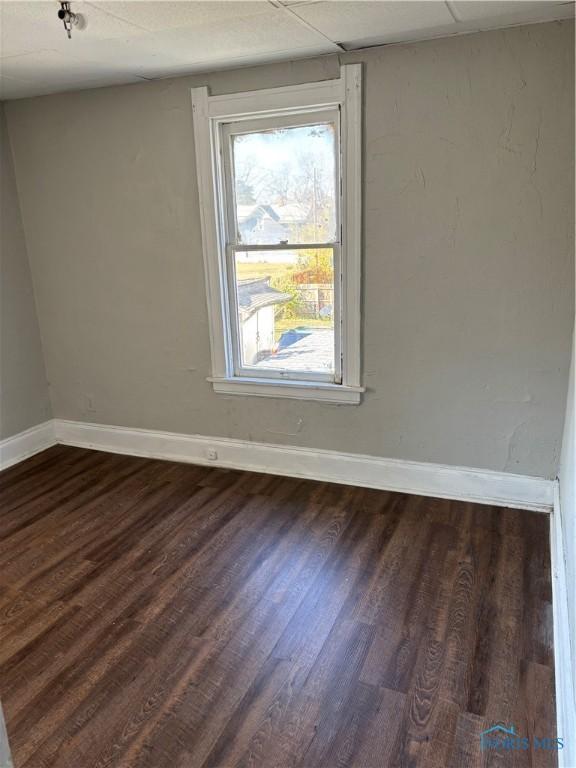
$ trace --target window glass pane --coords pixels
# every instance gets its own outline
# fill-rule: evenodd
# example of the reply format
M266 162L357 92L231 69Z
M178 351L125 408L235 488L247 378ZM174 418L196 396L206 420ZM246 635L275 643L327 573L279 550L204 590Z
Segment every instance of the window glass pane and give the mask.
M334 269L332 249L312 249L293 251L239 251L235 253L236 283L241 366L253 368L256 376L258 371L271 370L288 373L309 372L334 373L335 348L334 343Z
M336 236L336 152L335 127L333 123L321 123L313 125L284 128L232 136L237 232L237 242L247 244L312 243L333 242Z

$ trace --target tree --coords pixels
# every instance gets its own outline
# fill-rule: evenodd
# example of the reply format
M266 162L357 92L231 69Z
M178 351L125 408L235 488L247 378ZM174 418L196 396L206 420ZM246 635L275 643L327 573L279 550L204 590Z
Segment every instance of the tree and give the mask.
M332 284L334 280L333 253L332 250L324 248L325 249L307 249L300 252L298 259L298 271L294 276L295 283L309 283Z
M270 284L273 288L291 296L290 300L282 304L278 305L277 314L285 319L293 319L299 317L300 308L300 304L298 300L298 293L295 286L293 273L291 272L278 274L271 277Z
M243 178L236 178L236 200L238 204L245 205L256 204L256 199L252 185Z

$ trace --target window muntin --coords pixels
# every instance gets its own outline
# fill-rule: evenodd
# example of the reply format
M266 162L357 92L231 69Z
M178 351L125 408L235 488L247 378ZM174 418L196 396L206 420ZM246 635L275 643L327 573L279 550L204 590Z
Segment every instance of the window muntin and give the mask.
M318 112L238 121L221 126L223 200L225 208L226 267L234 376L303 380L333 383L341 383L341 250L339 238L340 205L339 110L331 109Z

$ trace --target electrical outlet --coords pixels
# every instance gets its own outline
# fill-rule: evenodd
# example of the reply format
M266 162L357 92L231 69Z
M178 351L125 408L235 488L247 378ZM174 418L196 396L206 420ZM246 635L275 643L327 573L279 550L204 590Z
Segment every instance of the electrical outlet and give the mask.
M217 460L218 458L218 454L217 450L213 448L209 448L207 451L207 458L210 460Z

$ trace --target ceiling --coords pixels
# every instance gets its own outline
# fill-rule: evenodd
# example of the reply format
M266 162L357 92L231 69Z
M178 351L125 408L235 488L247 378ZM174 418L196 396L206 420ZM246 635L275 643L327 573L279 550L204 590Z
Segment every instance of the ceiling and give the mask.
M116 0L72 1L72 10L83 17L84 29L74 28L70 41L56 15L60 4L54 0L0 0L0 99L9 99L123 83L132 83L171 76L357 49L367 46L417 40L542 21L574 17L574 2L551 0L446 0L351 0Z

